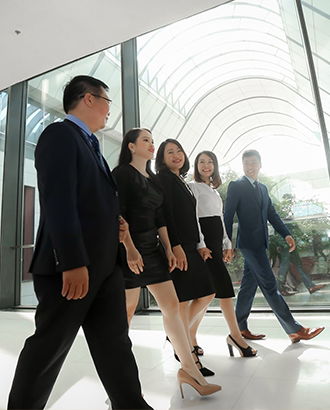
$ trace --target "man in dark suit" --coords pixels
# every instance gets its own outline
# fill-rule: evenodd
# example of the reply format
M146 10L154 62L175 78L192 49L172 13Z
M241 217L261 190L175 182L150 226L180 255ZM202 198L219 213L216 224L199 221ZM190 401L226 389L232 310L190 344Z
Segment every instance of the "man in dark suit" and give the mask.
M267 254L268 243L268 231L267 222L269 221L274 228L286 241L292 252L295 248L295 242L290 232L275 210L268 193L266 186L256 181L261 167L261 157L257 150L248 150L243 153L243 168L245 176L229 184L225 206L224 219L228 236L232 240L233 219L237 212L238 224L237 245L244 257L244 270L236 305L236 316L243 337L254 340L264 338L265 334L253 334L248 328L247 322L258 285L271 308L285 331L293 343L311 339L323 331L325 327L311 328L305 328L294 319L284 299L278 290L276 279L271 269Z
M64 89L63 104L68 117L62 122L57 122L47 127L41 135L35 151L35 164L37 171L41 214L34 255L30 270L33 275L34 287L38 302L35 319L36 327L34 335L27 339L20 355L9 399L8 409L40 409L44 408L63 363L80 327L82 327L97 371L114 409L151 409L142 396L136 363L132 352L128 331L123 276L117 264L118 243L124 239L127 231L127 223L120 218L116 184L105 160L101 155L97 138L93 133L104 127L110 114L110 100L107 94L108 86L101 81L88 76L79 76L72 79Z

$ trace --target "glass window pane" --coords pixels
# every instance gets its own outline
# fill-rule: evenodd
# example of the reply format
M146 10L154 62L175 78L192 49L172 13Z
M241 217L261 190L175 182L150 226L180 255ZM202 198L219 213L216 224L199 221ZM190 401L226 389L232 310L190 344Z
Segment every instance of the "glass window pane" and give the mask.
M330 280L326 247L329 243L330 232L329 227L330 188L326 161L313 99L306 60L293 1L275 0L255 0L247 2L231 2L138 38L138 55L141 103L141 126L152 129L156 144L167 138L177 138L183 145L192 162L199 151L209 149L218 156L224 181L221 193L225 197L229 181L242 175L241 156L244 149L255 148L262 154L263 162L261 180L265 182L276 207L296 236L299 256L291 261L292 269L285 273L287 282L297 286L298 292L286 299L291 306L301 307L329 305L329 300L321 293L311 297L305 285L307 281L301 269L316 283ZM309 12L310 35L314 50L327 125L330 125L329 38L327 11L324 2L307 1L304 6ZM242 276L242 258L238 255L229 268L237 290ZM270 228L272 249L269 259L277 276L282 254L273 252L277 238ZM259 292L255 301L257 306L268 306Z
M96 133L100 141L101 151L112 169L117 163L121 141L122 123L121 98L121 66L120 45L96 54L35 78L28 82L28 99L26 125L26 140L24 170L24 210L23 227L24 245L33 245L35 240L40 216L38 192L36 185L36 172L34 166L34 151L41 132L50 124L56 121L62 121L65 116L62 106L62 98L63 88L70 79L77 75L91 75L105 82L110 87L109 94L112 100L111 113L106 127ZM33 250L34 247L23 249L22 285L21 290L21 305L35 305L36 301L31 280L31 276L28 272Z

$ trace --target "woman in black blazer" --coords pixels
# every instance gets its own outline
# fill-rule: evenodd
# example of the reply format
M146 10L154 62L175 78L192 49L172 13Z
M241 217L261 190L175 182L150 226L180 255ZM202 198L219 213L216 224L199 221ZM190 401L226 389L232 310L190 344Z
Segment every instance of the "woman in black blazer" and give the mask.
M200 238L196 213L196 200L191 190L184 180L184 176L189 168L189 161L181 145L177 140L168 139L159 146L156 159L156 169L164 191L164 210L169 236L174 254L177 259L177 267L172 274L173 280L180 303L180 311L191 346L193 346L189 329L204 311L215 295L215 290L210 273L205 263L206 258L211 257L210 251L206 247L202 237ZM198 346L194 346L197 355ZM215 374L210 371L207 375Z

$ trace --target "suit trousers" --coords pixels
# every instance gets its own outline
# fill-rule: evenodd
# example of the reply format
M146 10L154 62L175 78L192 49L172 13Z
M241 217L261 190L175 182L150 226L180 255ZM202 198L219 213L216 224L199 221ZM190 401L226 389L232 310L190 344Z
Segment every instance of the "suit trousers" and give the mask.
M278 290L276 279L271 268L265 247L257 250L244 249L240 249L244 258L244 270L240 288L237 299L236 306L236 314L238 323L240 330L248 330L247 320L250 313L257 288L259 286L263 294L284 330L287 334L298 332L302 327L293 317L287 304Z
M62 275L54 276L44 276L34 275L34 283L35 291L39 301L35 317L36 329L34 335L27 339L19 359L11 391L9 397L8 409L44 409L63 363L81 326L82 327L95 367L103 385L111 401L113 409L148 409L152 408L142 398L137 366L131 348L131 342L128 335L128 329L123 276L120 268L116 267L112 273L101 277L90 271L89 291L86 297L80 300L68 300L61 296L62 282Z

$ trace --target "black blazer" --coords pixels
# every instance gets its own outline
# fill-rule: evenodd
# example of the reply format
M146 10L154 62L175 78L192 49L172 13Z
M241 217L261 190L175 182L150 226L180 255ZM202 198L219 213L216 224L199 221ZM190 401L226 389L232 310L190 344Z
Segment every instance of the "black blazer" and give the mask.
M35 166L37 170L41 216L34 253L30 269L32 274L51 275L79 267L88 266L90 274L92 268L103 271L108 274L112 271L116 263L118 246L119 218L120 211L116 184L105 161L105 171L86 137L79 127L67 119L63 122L51 124L43 131L38 142L35 153Z
M262 199L261 206L257 201L254 188L248 179L245 176L240 179L230 182L228 188L224 214L224 220L227 233L229 238L232 239L232 232L234 216L237 212L238 222L237 247L255 250L264 247L268 248L269 242L267 221L269 221L276 231L284 238L288 235L292 235L276 211L269 196L267 188L264 184L259 183Z
M172 247L181 244L196 246L200 240L196 213L196 200L193 194L177 176L166 167L159 172L158 177L160 180L163 188L164 196L164 205L163 205L166 222L170 240Z

